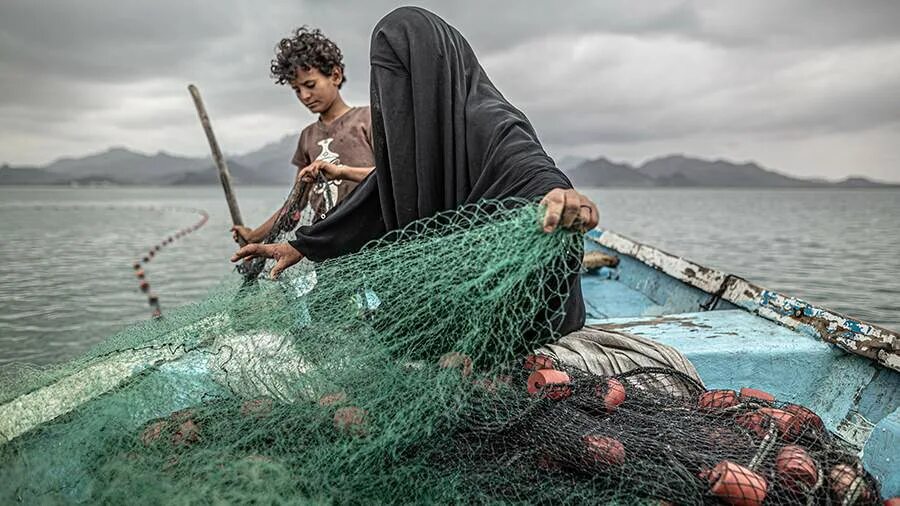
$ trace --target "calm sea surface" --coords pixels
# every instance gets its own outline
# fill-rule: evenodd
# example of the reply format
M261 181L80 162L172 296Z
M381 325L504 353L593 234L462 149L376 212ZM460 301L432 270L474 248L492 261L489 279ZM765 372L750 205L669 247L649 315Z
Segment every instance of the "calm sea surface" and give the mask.
M131 264L164 238L200 219L195 209L208 211L209 224L162 250L146 268L147 277L164 310L201 299L233 270L227 256L236 248L229 235L229 217L220 188L54 188L0 187L0 364L16 361L50 364L72 357L124 326L150 316L146 296L140 292ZM900 329L900 190L769 190L599 189L586 192L600 204L602 226L706 265L743 276L756 283L889 328ZM240 188L237 193L245 220L254 225L266 218L286 196L287 188Z

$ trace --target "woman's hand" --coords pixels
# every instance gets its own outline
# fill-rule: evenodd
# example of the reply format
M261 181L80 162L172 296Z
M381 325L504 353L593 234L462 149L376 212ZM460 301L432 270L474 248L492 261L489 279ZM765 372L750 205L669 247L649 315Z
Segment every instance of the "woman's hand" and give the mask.
M327 180L339 179L343 179L343 167L320 160L316 160L307 166L302 168L299 172L297 177L300 181L309 182L314 182L318 176L320 171Z
M276 260L276 265L271 269L270 274L271 279L276 279L281 272L300 261L303 257L302 253L288 243L280 243L276 244L249 244L239 249L231 258L232 263L242 260L250 260L257 257L270 258Z
M566 228L577 228L583 232L595 228L599 221L599 211L593 202L573 189L554 189L544 196L540 204L546 206L546 211L543 222L543 230L548 233L553 231L559 226Z

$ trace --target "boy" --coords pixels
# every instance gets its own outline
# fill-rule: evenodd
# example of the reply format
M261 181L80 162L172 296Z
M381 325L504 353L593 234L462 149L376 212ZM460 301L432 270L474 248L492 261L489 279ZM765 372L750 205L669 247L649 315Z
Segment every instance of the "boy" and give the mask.
M341 50L318 29L310 29L304 26L296 30L291 37L282 39L276 48L276 54L271 63L271 74L277 84L289 84L298 98L309 111L319 115L318 120L303 129L292 162L298 169L297 179L313 183L306 194L297 196L300 205L294 206L289 202L255 230L244 226L232 227L234 240L238 241L239 235L246 243L258 243L267 239L283 210L289 207L304 209L307 203L312 213L312 223L322 219L331 208L346 197L374 168L371 135L371 117L369 107L351 107L344 102L339 91L346 80ZM294 221L301 221L296 215Z

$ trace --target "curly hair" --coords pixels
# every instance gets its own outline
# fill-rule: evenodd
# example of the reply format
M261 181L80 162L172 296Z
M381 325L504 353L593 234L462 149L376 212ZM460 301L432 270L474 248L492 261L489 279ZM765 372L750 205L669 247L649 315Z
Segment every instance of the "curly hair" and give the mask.
M288 84L295 79L297 69L309 70L314 67L329 76L335 67L339 67L344 73L344 64L341 50L318 29L311 29L304 25L294 31L292 37L281 39L275 49L276 53L275 57L271 62L271 75L275 80L277 84ZM347 79L345 75L338 87L339 89Z

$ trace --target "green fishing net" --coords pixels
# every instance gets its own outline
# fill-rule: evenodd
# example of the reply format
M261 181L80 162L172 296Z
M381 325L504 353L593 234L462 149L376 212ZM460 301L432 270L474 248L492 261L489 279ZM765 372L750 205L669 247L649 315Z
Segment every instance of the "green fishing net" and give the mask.
M3 503L284 504L462 503L767 504L876 502L877 486L850 452L825 430L814 414L758 396L727 391L707 391L688 376L669 369L639 369L613 377L595 376L531 351L556 338L569 282L581 266L581 236L562 230L549 234L540 231L541 208L519 200L476 204L417 222L343 258L289 269L277 283L253 276L228 282L207 300L115 335L80 359L48 370L19 369L5 374L0 414L0 499Z

